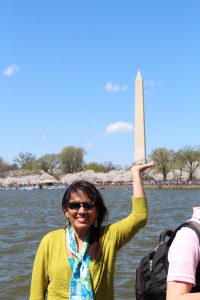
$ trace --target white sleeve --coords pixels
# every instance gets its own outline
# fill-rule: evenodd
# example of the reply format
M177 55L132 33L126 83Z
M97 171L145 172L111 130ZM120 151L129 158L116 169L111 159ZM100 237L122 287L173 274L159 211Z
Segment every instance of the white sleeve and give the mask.
M168 253L169 267L168 272L167 281L178 281L195 284L196 282L195 277L196 271L200 258L200 252L199 241L195 231L186 227L182 227L177 233L172 243Z

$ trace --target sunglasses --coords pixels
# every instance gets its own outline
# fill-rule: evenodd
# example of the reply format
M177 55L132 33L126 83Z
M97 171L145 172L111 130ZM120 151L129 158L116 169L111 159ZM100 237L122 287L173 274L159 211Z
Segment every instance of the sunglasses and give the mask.
M70 208L72 210L79 210L81 206L82 207L86 210L90 210L94 209L94 207L95 201L91 202L93 201L89 202L82 202L84 203L78 202L69 202L68 204L68 208Z

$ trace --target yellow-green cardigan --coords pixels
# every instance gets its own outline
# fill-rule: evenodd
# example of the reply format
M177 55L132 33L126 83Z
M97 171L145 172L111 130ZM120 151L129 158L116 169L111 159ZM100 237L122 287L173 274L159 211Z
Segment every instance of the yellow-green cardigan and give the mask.
M114 272L116 257L118 250L125 244L146 224L148 212L146 198L144 197L133 198L133 208L131 213L124 219L119 222L105 226L102 237L102 254L98 261L91 260L89 267L92 281L95 300L114 300ZM30 296L30 300L44 300L47 291L48 296L47 300L65 300L69 299L69 285L72 273L72 271L67 257L65 237L65 229L60 229L53 231L44 236L40 244L35 258L33 270Z

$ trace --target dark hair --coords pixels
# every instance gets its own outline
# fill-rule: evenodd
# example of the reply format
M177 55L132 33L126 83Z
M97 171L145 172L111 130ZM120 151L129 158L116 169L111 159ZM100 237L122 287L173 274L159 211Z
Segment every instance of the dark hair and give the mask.
M90 243L89 251L90 257L93 259L97 259L100 253L101 248L100 244L101 228L103 221L107 219L106 218L108 214L107 209L105 205L102 197L100 193L96 187L91 183L87 181L81 180L73 182L71 185L69 185L64 194L62 201L62 206L63 212L65 212L68 206L69 201L70 199L71 193L81 194L83 193L89 200L94 201L95 201L95 205L97 212L97 225L92 224L90 228L89 245Z

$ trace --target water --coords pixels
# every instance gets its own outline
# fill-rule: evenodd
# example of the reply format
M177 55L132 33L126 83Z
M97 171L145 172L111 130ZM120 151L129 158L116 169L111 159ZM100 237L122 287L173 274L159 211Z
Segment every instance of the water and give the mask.
M44 190L22 191L0 190L0 299L5 300L24 300L29 298L29 292L33 260L39 243L43 235L52 230L65 227L65 219L61 209L61 200L65 190ZM131 242L123 247L118 256L116 264L115 281L115 300L122 300L135 299L134 290L135 269L141 257L151 251L157 243L159 233L167 228L175 228L176 225L190 218L193 206L200 205L200 191L196 190L146 190L149 206L149 217L147 225L139 232ZM110 190L101 190L109 211L109 222L118 221L127 215L131 208L131 189L114 189Z

